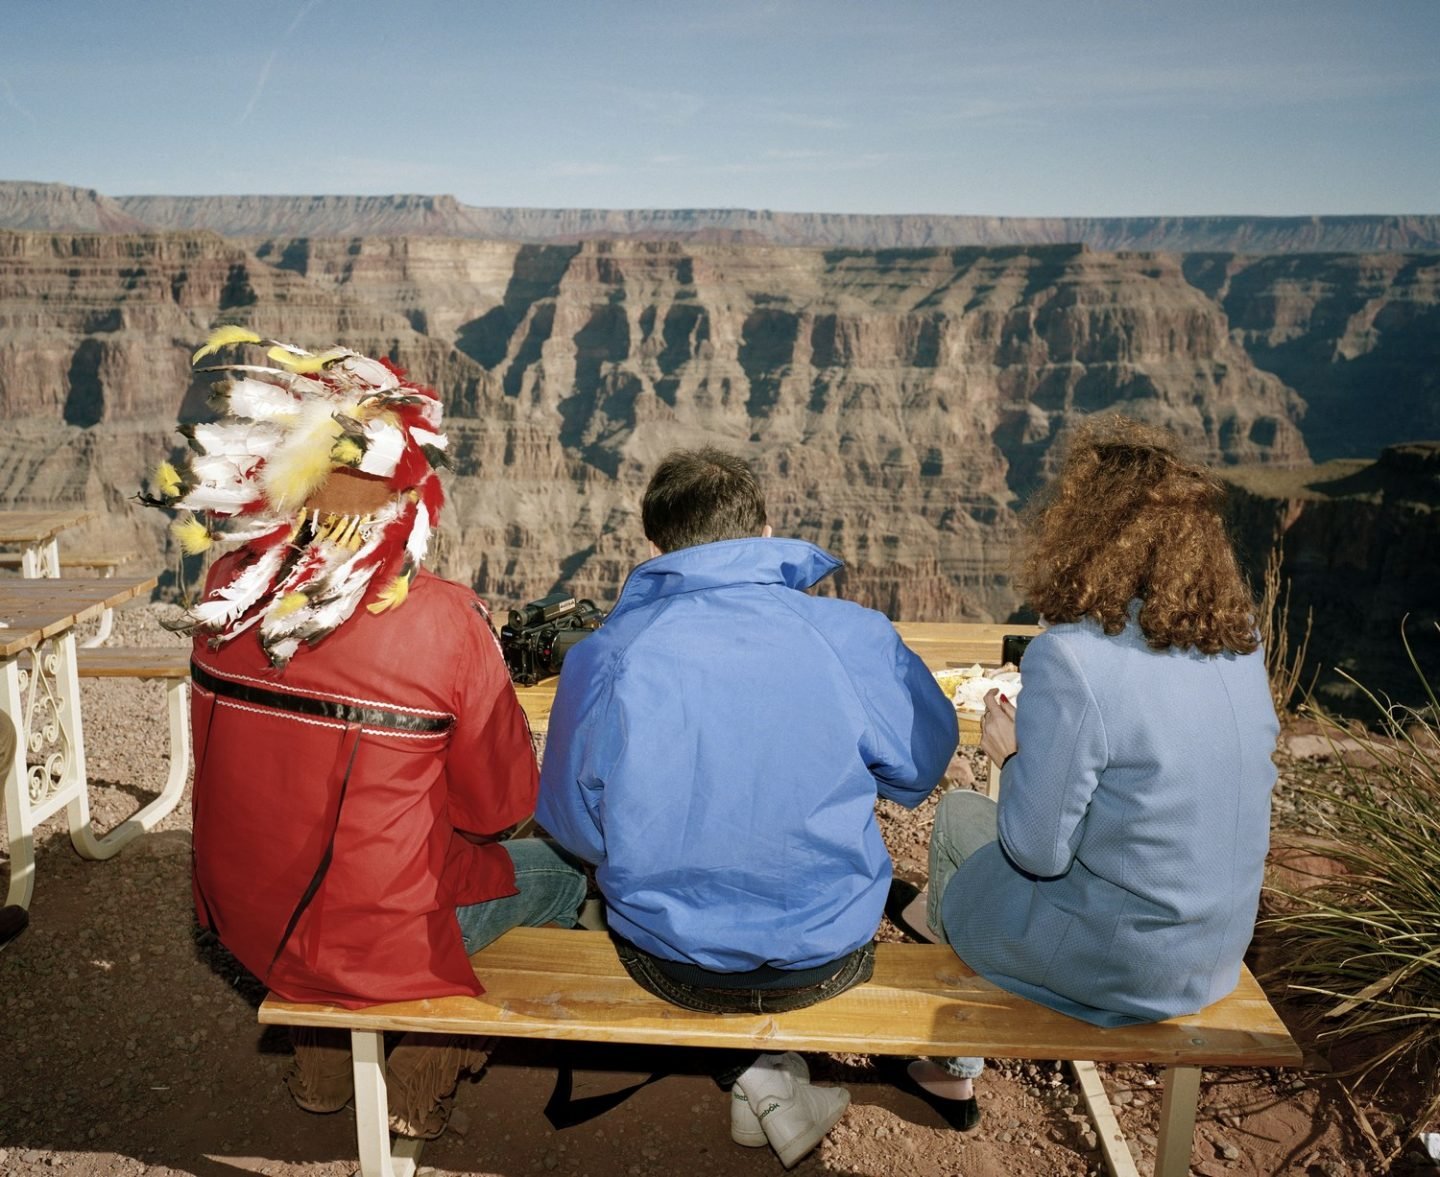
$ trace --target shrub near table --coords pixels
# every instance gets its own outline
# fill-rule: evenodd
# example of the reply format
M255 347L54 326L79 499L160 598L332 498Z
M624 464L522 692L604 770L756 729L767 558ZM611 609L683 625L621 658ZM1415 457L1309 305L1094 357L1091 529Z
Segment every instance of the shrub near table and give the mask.
M1377 713L1372 733L1358 736L1363 756L1334 757L1341 789L1306 783L1297 790L1340 873L1308 888L1280 888L1286 912L1267 922L1280 933L1289 962L1279 970L1294 990L1324 999L1320 1039L1356 1042L1362 1046L1359 1075L1405 1073L1420 1091L1419 1127L1434 1126L1440 1115L1440 841L1440 705L1407 640L1406 647L1429 701L1421 708L1393 707L1364 690ZM1334 741L1357 739L1356 733L1321 715Z

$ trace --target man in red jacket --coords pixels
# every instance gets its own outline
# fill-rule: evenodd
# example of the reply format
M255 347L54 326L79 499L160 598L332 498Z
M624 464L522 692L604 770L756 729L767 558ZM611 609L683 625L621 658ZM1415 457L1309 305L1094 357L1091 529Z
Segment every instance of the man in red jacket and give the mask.
M155 479L164 503L195 512L175 527L191 552L228 533L243 546L215 562L193 621L194 895L199 920L280 998L348 1006L482 991L466 956L516 925L571 924L585 893L583 874L545 841L499 837L533 812L538 776L528 728L482 605L469 589L432 575L420 566L442 497L430 460L444 450L437 399L386 365L338 348L317 358L279 344L269 352L279 368L235 367L240 377L223 388L231 415L216 425L185 427L193 451L184 475L165 465ZM443 1132L458 1073L484 1064L477 1043L428 1037L396 1047L388 1062L395 1130L427 1137ZM351 1096L350 1069L343 1035L296 1034L296 1065L286 1082L302 1108L337 1111ZM217 344L259 341L230 329Z

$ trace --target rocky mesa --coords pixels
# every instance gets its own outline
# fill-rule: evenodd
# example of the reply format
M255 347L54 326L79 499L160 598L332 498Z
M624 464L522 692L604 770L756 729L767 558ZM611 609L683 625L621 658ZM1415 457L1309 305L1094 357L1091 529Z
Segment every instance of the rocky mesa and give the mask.
M86 493L116 511L154 458L175 411L199 412L204 389L188 375L188 352L216 321L243 321L265 334L318 346L334 340L392 357L445 396L457 458L441 566L500 602L515 603L561 584L608 602L640 552L638 494L656 457L673 446L713 440L747 454L767 481L774 526L832 547L848 562L838 588L901 617L1005 616L1017 604L1007 577L1016 506L1045 473L1054 442L1076 416L1112 407L1172 426L1215 462L1304 462L1297 397L1234 343L1221 308L1188 280L1173 256L1100 254L1078 246L896 251L792 249L626 241L555 245L410 239L229 241L210 234L0 234L0 403L13 428L0 449L0 496L11 502ZM148 556L159 556L162 534L143 516L132 525Z
M1306 470L1311 460L1371 459L1387 445L1439 435L1440 252L1369 252L1383 218L1351 218L1369 234L1350 251L1237 252L1236 232L1273 245L1249 221L1204 239L1233 248L1181 253L1100 249L1078 243L877 247L769 244L755 224L694 220L685 231L654 230L669 213L618 221L608 212L562 221L535 209L502 226L509 238L451 235L457 207L441 198L207 198L190 210L232 209L225 230L126 231L144 219L173 220L183 200L115 201L84 190L39 186L28 205L0 183L0 221L41 221L67 206L88 231L0 231L0 503L88 502L111 513L101 542L169 560L162 520L127 502L145 472L173 443L173 419L204 413L205 383L191 376L188 354L217 322L238 322L309 347L338 342L391 357L445 397L456 459L437 564L505 607L562 586L607 604L642 551L637 498L655 458L671 447L714 441L747 455L766 479L776 529L823 543L847 561L831 589L910 619L1007 617L1019 603L1008 573L1017 509L1052 467L1057 442L1080 415L1114 409L1173 427L1209 460L1231 469ZM1248 531L1266 536L1304 516L1285 487L1245 506ZM288 223L383 225L387 234L344 236L277 231ZM1331 528L1366 528L1361 499L1339 496ZM1374 531L1380 566L1410 533L1388 527ZM1344 627L1335 627L1336 648L1317 652L1332 664L1344 660ZM1399 239L1422 241L1415 223Z
M924 214L878 215L738 209L545 209L472 206L449 195L157 195L103 196L94 190L55 183L0 181L0 228L70 231L122 231L144 227L164 231L215 231L227 236L355 237L360 236L429 236L543 243L622 238L719 243L871 248L1037 245L1079 243L1103 251L1237 252L1249 254L1335 252L1414 252L1440 249L1440 216L1421 214L1262 217L1256 216L1009 217Z

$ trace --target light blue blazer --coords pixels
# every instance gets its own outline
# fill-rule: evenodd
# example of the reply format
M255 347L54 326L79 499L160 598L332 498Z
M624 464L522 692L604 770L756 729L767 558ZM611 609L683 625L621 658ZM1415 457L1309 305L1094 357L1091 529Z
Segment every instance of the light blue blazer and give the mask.
M1245 656L1148 649L1133 613L1127 630L1111 638L1092 621L1052 626L1027 647L1016 722L1018 751L1004 767L998 813L998 837L961 864L943 896L943 917L950 944L976 972L1006 989L1101 1027L1157 1020L1196 1011L1233 991L1253 929L1269 837L1270 795L1277 775L1272 759L1278 731L1261 650Z

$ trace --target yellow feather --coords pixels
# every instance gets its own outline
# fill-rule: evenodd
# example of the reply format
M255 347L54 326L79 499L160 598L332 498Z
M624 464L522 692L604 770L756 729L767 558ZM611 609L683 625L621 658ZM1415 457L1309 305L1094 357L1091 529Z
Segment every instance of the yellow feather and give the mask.
M268 358L290 371L299 374L312 374L324 370L338 359L349 353L344 348L333 348L326 352L318 355L297 353L275 345L267 353Z
M213 541L204 523L193 515L186 515L175 521L171 527L172 533L180 544L183 551L189 555L197 555L207 550Z
M206 356L216 352L221 348L239 343L262 343L261 337L250 329L236 325L228 325L216 328L209 336L205 345L196 351L192 357L192 366Z
M287 511L298 507L324 482L332 466L331 452L342 431L340 424L331 417L323 403L316 403L312 420L297 427L289 438L270 457L263 469L261 477L271 504L276 510Z
M352 438L344 437L332 448L331 457L336 464L354 467L358 466L363 456L363 450Z
M157 467L153 480L153 484L159 496L166 499L178 497L182 489L180 477L174 466L169 461L162 461Z
M369 612L377 614L399 606L404 602L408 594L409 578L408 574L402 574L395 577L391 582L378 596L376 600L367 606Z
M305 605L309 598L303 592L292 592L279 600L270 611L269 616L273 619L279 619L289 615Z
M350 546L351 539L355 534L360 523L359 516L347 518L344 526L337 535L332 537L332 541L341 546Z

